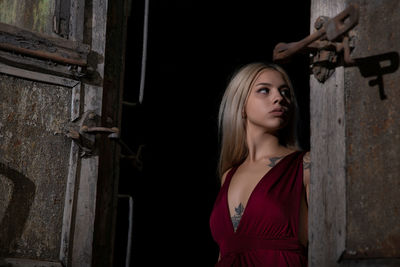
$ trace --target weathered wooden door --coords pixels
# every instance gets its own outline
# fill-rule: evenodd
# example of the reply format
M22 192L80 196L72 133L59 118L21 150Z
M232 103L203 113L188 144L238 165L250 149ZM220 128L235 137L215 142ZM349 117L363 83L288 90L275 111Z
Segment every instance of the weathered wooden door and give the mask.
M351 34L353 50L350 57L356 62L351 66L337 66L332 76L324 82L320 82L312 75L310 79L311 149L312 167L309 215L310 231L309 262L310 266L400 266L400 103L398 99L400 88L399 52L400 48L400 2L396 0L353 1L319 0L311 0L311 32L315 31L314 23L319 16L333 17L352 3L359 6L359 22Z
M114 212L117 180L118 146L98 129L91 133L95 126L118 127L120 115L120 97L122 85L125 24L128 10L125 1L90 0L1 0L0 5L0 266L111 266Z

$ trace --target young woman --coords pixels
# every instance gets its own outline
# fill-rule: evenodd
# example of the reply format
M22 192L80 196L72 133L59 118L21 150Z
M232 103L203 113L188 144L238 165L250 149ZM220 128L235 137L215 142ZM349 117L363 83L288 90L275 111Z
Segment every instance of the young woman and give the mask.
M214 205L210 220L211 232L220 249L220 255L216 266L271 266L275 267L290 266L307 266L307 222L309 175L309 153L297 149L295 134L296 113L297 107L293 89L288 76L282 68L274 64L252 63L241 68L231 80L222 99L219 115L219 124L222 138L219 167L221 178L221 188Z

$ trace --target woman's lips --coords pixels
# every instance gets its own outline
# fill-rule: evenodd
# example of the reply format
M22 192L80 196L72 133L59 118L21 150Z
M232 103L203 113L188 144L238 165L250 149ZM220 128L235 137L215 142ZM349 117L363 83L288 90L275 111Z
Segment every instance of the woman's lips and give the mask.
M285 113L284 109L278 108L279 109L275 109L270 112L273 116L283 116Z
M284 115L284 111L273 111L269 113L273 114L271 115L278 116L283 116Z

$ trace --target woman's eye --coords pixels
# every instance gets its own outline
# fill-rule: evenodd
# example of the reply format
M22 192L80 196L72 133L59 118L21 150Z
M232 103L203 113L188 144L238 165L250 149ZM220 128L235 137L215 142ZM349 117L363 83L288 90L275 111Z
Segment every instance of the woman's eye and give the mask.
M268 94L270 90L271 89L266 88L262 88L258 90L259 93Z
M290 97L290 91L288 90L282 90L281 93L281 95L286 97Z

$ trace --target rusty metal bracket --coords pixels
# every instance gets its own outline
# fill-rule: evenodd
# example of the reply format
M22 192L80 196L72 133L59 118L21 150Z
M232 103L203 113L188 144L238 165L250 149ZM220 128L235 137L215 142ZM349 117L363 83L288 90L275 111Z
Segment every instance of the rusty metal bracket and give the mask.
M86 111L77 121L73 122L66 127L66 136L76 142L81 149L81 157L89 157L97 154L96 135L101 134L107 134L109 138L114 139L119 139L119 129L115 127L110 128L98 126L101 122L101 117L93 111Z
M349 32L358 24L359 14L359 9L357 4L352 4L333 18L326 17L322 16L317 19L314 25L316 31L307 37L300 41L291 43L278 43L275 47L273 53L273 61L279 63L288 61L295 53L312 53L311 67L315 77L321 82L326 81L333 73L335 69L339 64L346 65L354 65L354 61L351 59L350 54L352 47ZM338 55L342 53L344 58L339 59Z

